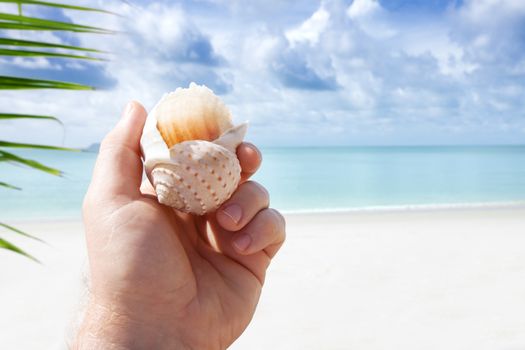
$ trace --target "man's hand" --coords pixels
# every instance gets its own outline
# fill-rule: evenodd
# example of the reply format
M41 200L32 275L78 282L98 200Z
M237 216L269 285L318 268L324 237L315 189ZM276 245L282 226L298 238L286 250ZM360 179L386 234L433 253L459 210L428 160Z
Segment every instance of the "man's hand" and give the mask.
M140 156L139 141L147 113L139 103L132 102L127 107L120 121L102 143L91 183L85 198L83 211L90 268L90 297L85 317L73 345L77 349L224 349L240 336L252 318L264 281L266 269L285 239L285 221L275 209L270 209L268 193L261 185L247 180L257 169L261 162L260 152L252 144L243 143L236 150L241 165L243 181L231 198L215 212L203 217L184 214L158 203L150 184L141 185L143 168Z

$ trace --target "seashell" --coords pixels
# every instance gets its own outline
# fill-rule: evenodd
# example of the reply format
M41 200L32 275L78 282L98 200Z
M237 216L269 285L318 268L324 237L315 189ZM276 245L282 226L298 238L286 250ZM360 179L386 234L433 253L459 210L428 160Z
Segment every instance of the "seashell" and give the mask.
M211 90L204 86L199 86L195 84L190 84L190 89L178 89L174 92L169 94L158 104L155 112L157 119L157 127L161 135L169 148L178 143L191 140L203 140L212 141L216 139L227 130L233 127L229 110L224 104Z
M141 149L143 154L145 171L156 192L159 202L184 212L201 215L216 209L229 198L240 182L241 169L236 154L236 148L242 141L247 129L247 123L233 126L230 113L222 101L208 88L191 83L188 89L178 88L173 92L165 94L149 114L146 121L141 139Z

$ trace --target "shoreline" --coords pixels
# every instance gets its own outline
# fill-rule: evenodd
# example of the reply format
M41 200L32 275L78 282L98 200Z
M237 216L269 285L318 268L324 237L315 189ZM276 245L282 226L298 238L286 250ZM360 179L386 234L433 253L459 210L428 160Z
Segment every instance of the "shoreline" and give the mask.
M359 207L332 208L314 209L284 210L277 208L283 215L290 216L312 215L353 214L381 213L386 214L391 213L420 212L438 212L461 211L492 210L507 210L505 209L516 210L525 209L525 200L517 201L474 202L448 203L422 204L390 205L367 206ZM23 224L35 224L39 223L43 224L58 223L74 223L82 221L81 209L79 209L78 216L60 217L28 217L24 219L17 217L10 218L2 217L1 221L8 222L12 225Z
M506 201L484 202L472 202L450 203L422 204L391 205L337 208L294 210L282 210L281 212L285 215L321 214L329 214L376 213L389 213L418 212L448 211L463 210L471 210L484 209L488 210L507 209L525 209L525 200L521 200L519 201Z

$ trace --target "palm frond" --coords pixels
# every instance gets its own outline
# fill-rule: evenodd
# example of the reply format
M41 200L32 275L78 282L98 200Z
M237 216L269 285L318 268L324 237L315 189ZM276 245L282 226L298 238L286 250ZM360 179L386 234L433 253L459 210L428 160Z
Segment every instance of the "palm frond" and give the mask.
M67 151L80 152L80 150L72 148L59 147L46 145L33 144L19 143L4 141L0 140L0 147L13 148L26 148L39 149L52 150Z
M11 90L30 89L57 89L80 90L94 90L94 88L89 86L84 85L75 83L65 82L49 80L35 79L24 78L7 76L0 76L0 90L4 90L7 89Z
M0 249L5 249L22 255L38 263L40 263L40 261L17 246L0 237Z
M116 32L111 30L90 26L76 24L74 23L43 19L21 15L16 15L4 13L0 13L0 29L36 30L70 31L75 32L93 33L102 34L113 34Z
M17 4L18 14L0 12L0 31L5 30L50 31L65 31L79 33L114 34L118 32L94 26L90 26L48 19L25 16L22 10L22 5L54 7L66 10L89 11L118 15L112 12L96 8L58 3L42 0L0 0L0 4L5 3ZM103 51L71 45L66 45L54 43L0 37L0 56L29 57L50 57L68 59L77 59L103 61L106 59L90 56L94 53L108 53ZM86 90L93 90L95 88L78 83L0 75L0 90L45 89ZM0 161L20 164L57 176L63 175L61 171L45 165L37 161L21 157L12 153L5 151L1 148L22 148L67 151L80 151L75 149L45 145L12 142L0 140ZM0 120L15 119L29 119L52 120L61 123L57 118L51 116L8 113L0 113ZM5 249L20 254L38 262L38 260L17 246L0 237L0 249ZM14 227L0 222L0 227L20 235L41 241L41 240ZM0 187L20 190L20 188L5 182L0 182ZM59 51L59 49L77 51L77 53Z
M105 59L94 57L68 54L51 52L43 51L17 50L0 48L0 56L5 56L28 57L47 57L64 58L81 59L99 61L108 61Z
M31 239L36 240L43 243L47 243L39 238L22 231L14 227L1 222L0 223L0 227L2 227L10 231L18 234Z
M37 5L67 9L83 11L87 11L104 13L108 14L117 15L116 13L101 9L95 8L78 6L51 2L32 0L0 0L0 3L16 3L20 6L24 4L31 5Z
M21 114L5 113L0 113L0 119L42 119L51 120L63 125L63 123L57 118L52 116L32 115Z
M65 45L53 43L31 41L18 39L6 38L0 37L0 45L16 46L33 47L40 47L60 49L65 49L98 53L107 53L109 52L89 48L85 48L77 46Z
M64 174L60 170L47 166L37 161L21 157L6 151L0 150L0 162L6 161L7 162L11 162L25 165L34 169L42 171L52 175L58 176L62 176Z
M21 190L21 188L4 182L0 182L0 187L2 187L15 190Z

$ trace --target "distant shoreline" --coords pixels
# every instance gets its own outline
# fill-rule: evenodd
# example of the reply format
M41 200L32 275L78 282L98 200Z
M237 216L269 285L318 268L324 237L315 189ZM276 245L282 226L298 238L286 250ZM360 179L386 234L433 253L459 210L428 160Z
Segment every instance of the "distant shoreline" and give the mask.
M503 210L507 209L514 210L525 209L525 200L521 201L495 202L452 203L434 204L400 205L378 206L351 207L345 208L303 209L305 210L279 210L285 215L297 216L308 215L320 216L325 215L365 214L389 214L415 212L450 212L480 210ZM39 222L43 223L64 222L78 222L83 219L79 208L78 215L66 217L30 217L26 215L25 219L4 217L2 219L11 223L35 223Z
M378 213L382 212L387 213L405 212L444 211L469 210L485 209L489 210L496 209L525 209L525 200L521 201L487 202L479 202L426 204L402 205L365 206L361 207L335 208L317 209L293 210L282 210L283 214L292 215L315 214L333 214L356 213Z

